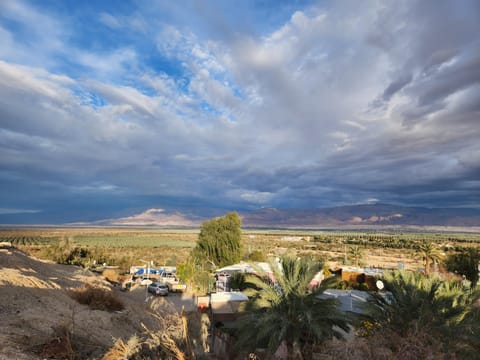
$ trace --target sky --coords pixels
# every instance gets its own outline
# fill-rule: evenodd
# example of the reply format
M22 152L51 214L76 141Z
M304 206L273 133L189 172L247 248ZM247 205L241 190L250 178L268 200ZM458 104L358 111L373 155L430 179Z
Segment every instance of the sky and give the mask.
M480 2L476 0L369 1L193 0L132 0L112 1L0 0L0 223L56 223L97 220L135 214L151 208L206 214L232 210L250 210L266 207L289 208L317 208L358 204L381 203L428 207L480 207Z

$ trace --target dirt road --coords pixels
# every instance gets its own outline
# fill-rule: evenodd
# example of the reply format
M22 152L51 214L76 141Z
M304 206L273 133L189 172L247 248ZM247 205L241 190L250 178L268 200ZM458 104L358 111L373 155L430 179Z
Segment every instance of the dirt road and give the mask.
M182 293L174 293L170 292L168 296L157 296L147 292L146 286L136 285L129 291L119 291L118 289L118 294L121 299L127 299L131 302L137 303L143 307L146 304L150 304L154 301L166 302L170 304L180 313L183 311L187 312L196 311L195 298L190 292Z

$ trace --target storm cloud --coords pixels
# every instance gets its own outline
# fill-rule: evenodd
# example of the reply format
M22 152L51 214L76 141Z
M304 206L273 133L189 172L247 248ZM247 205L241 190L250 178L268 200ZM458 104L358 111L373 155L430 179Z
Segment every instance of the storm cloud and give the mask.
M90 220L125 215L148 208L201 209L252 209L265 206L302 208L378 202L433 207L479 207L480 192L480 7L477 1L315 2L263 5L247 2L237 8L234 3L218 6L208 1L191 1L181 6L165 2L138 3L125 1L122 7L108 6L108 1L96 8L68 1L59 6L32 1L1 1L0 6L0 175L1 221L56 222Z

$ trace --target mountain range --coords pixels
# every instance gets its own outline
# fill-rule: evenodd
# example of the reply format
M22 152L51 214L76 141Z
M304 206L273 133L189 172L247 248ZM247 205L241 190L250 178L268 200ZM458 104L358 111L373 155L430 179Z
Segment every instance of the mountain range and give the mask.
M356 205L327 208L297 209L262 208L258 210L238 212L243 222L243 227L250 228L306 228L310 229L331 228L360 228L393 227L399 228L406 227L451 227L480 228L480 209L468 208L434 208L406 207L384 204L370 204L366 205ZM101 226L152 226L175 227L196 227L209 218L203 216L187 214L182 212L160 209L149 209L144 212L127 217L97 221L91 224Z

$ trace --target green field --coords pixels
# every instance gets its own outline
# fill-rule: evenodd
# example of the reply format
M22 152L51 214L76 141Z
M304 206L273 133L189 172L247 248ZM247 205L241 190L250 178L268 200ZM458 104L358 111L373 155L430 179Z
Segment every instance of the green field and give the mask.
M73 237L73 240L76 245L81 246L118 247L154 247L189 248L193 248L196 243L192 241L176 239L171 237L158 235L156 236L146 236L124 235L126 236L118 235L111 236L107 235L79 235Z
M20 236L13 235L7 236L0 236L0 242L9 242L16 246L19 245L26 245L24 246L33 245L48 245L57 242L58 238L54 237L32 236L24 236L20 235Z

